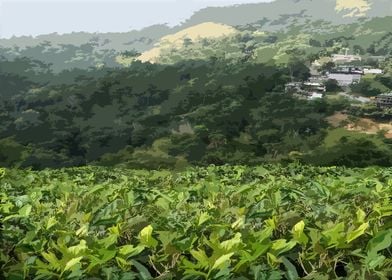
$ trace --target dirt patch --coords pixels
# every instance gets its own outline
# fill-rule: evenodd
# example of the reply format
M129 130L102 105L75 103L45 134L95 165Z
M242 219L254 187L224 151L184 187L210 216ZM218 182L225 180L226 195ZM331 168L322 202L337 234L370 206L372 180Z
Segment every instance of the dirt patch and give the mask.
M392 139L392 122L386 123L380 123L368 118L359 118L354 121L350 120L348 115L341 112L337 112L332 116L328 117L327 120L331 126L335 127L343 127L349 131L354 131L363 133L368 134L375 134L379 133L383 131L385 138Z
M329 124L334 127L341 127L344 122L348 121L348 115L341 112L338 112L333 115L329 117L326 118Z
M392 133L386 133L385 136L387 139L392 139Z

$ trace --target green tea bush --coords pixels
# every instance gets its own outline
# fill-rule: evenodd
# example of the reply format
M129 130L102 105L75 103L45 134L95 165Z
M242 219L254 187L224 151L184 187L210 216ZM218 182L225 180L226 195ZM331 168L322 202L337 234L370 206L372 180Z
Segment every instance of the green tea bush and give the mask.
M0 248L0 269L3 279L261 279L391 279L392 275L392 168L347 169L340 167L313 167L293 164L288 166L270 165L255 167L231 166L196 168L180 172L137 170L89 167L39 171L0 169L0 219L1 225Z

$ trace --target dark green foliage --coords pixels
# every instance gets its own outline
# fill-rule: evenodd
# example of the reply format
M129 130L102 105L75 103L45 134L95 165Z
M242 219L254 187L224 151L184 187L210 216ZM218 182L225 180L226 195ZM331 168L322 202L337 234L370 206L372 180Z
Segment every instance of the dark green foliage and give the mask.
M380 75L376 76L375 80L380 82L381 83L386 87L392 90L392 77L388 74L386 75Z
M326 91L329 92L337 92L341 90L341 88L336 80L332 79L328 79L324 84L326 87Z
M186 61L172 66L166 66L135 63L128 69L106 70L80 72L72 85L38 85L32 89L25 89L8 96L3 104L5 118L0 127L0 139L13 136L16 142L29 147L32 154L28 157L15 156L20 160L4 161L5 165L31 166L35 168L64 166L88 164L94 162L126 164L131 166L148 167L148 161L155 168L175 165L182 158L189 163L254 163L285 155L294 149L306 152L313 146L308 140L313 135L317 135L326 124L324 118L334 111L327 102L309 103L278 93L291 74L298 79L306 79L309 75L309 70L299 58L293 58L287 67L282 66L253 64L236 64L236 68L229 68L229 62ZM154 148L154 143L168 139L164 147ZM264 138L263 131L276 131L273 135ZM128 146L136 149L128 149L126 155L122 151ZM47 150L47 155L43 158L42 150Z
M3 166L19 166L23 160L25 160L28 154L28 148L18 143L12 138L5 138L0 140L0 165Z
M288 64L289 73L291 77L295 78L296 80L305 81L311 76L309 68L304 64L304 61L297 57L298 53L294 53L291 55L293 55Z
M322 65L322 66L320 70L320 71L325 73L326 72L331 72L331 70L333 70L336 66L334 62L330 61L326 63Z
M342 137L336 144L328 148L319 148L309 155L304 157L302 161L309 163L319 165L329 166L333 165L353 167L353 166L360 167L372 166L376 165L381 166L392 166L392 151L390 145L378 146L374 142L364 138L359 138L352 139L349 137Z
M390 121L392 118L392 109L388 109L380 110L375 106L367 106L369 107L355 108L351 108L349 111L350 115L358 117L365 117L373 119L377 121L385 122L386 121Z
M289 155L293 152L306 155L315 150L321 154L308 161L317 164L325 164L327 156L321 145L327 125L325 118L337 111L347 109L350 103L337 100L306 102L281 93L283 84L290 80L290 76L302 81L309 76L309 71L300 57L302 52L294 50L287 67L273 65L251 64L238 64L232 69L228 61L187 61L170 66L135 63L127 69L92 71L80 70L72 85L40 85L30 86L7 96L2 104L2 122L0 126L0 139L7 139L11 136L16 146L29 152L15 152L12 157L3 155L2 164L6 166L32 167L38 170L45 167L78 166L93 163L107 165L123 164L127 166L149 168L173 167L186 164L255 164L268 161L292 160ZM357 165L376 164L386 165L388 161L382 161L377 146L369 145L369 153ZM327 81L328 90L339 90L333 81ZM331 164L342 164L355 165L357 161L344 162L332 160ZM380 84L389 82L383 75Z
M16 75L13 74L0 72L0 87L1 89L0 94L0 98L4 103L4 99L9 98L13 95L22 93L32 87L35 84L23 77Z
M316 40L312 39L309 40L309 45L315 47L321 47L322 45L322 43Z
M361 81L351 86L351 90L356 93L358 93L364 96L370 97L379 95L379 94L383 93L381 89L377 88L371 80L367 79L362 79Z

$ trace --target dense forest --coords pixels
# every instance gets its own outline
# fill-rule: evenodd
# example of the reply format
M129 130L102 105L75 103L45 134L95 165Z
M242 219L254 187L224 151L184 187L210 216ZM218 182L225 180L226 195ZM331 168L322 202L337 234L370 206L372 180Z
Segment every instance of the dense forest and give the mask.
M299 161L307 164L360 166L375 165L390 165L392 160L392 142L381 134L373 135L354 133L337 135L336 129L328 122L328 118L338 112L344 112L352 117L365 117L380 121L390 121L392 112L369 106L359 106L344 98L326 98L311 101L297 98L285 93L285 84L292 81L306 81L311 75L311 63L348 49L363 57L363 64L383 68L383 74L367 77L351 87L351 91L362 96L373 97L392 90L391 33L385 27L391 25L392 17L379 17L372 15L365 21L325 19L292 22L298 15L278 20L274 14L264 21L242 22L234 26L210 23L189 27L191 22L198 24L203 13L221 11L207 8L179 27L154 26L137 32L98 34L83 33L0 39L0 165L10 167L31 167L36 169L94 164L152 168L181 167L192 165L277 162ZM204 37L203 27L218 29L227 35L221 37ZM306 1L299 1L296 9L303 6L310 12L316 7ZM284 0L279 0L267 7L282 11ZM342 90L331 82L327 87L331 93ZM245 5L236 8L249 11L259 6ZM378 1L373 7L380 13L382 6ZM325 9L330 8L330 1L324 1ZM326 63L321 70L328 70L331 65ZM373 57L383 57L382 61L373 61Z
M192 162L220 163L233 157L224 151L240 152L237 159L243 160L249 155L256 156L275 155L287 152L284 137L298 137L298 147L309 141L308 136L317 137L323 125L323 118L334 109L328 104L309 104L295 100L280 93L287 78L288 70L266 65L244 66L217 61L202 62L198 61L188 61L177 65L162 66L145 63L134 64L128 69L75 70L55 75L47 72L44 65L25 59L24 61L2 62L3 69L18 63L29 69L24 77L9 73L3 81L1 137L2 141L2 160L9 164L40 167L47 166L78 165L93 162L128 161L142 164L146 161L157 164L174 164L181 159ZM298 64L298 75L306 75L306 67ZM69 83L55 81L59 77L70 76ZM46 74L48 83L39 81ZM246 138L255 143L240 143ZM284 122L288 118L293 119L292 123ZM266 137L259 133L262 127Z
M91 163L108 165L125 164L129 166L154 168L181 166L192 164L259 163L268 161L286 161L299 160L315 164L343 164L359 166L370 164L388 165L392 156L389 141L376 145L365 137L358 139L348 139L326 150L322 144L329 128L325 118L337 111L351 108L347 100L300 100L284 93L284 84L293 78L305 80L309 75L309 70L301 59L292 57L287 65L239 63L215 59L203 61L186 61L172 65L164 65L136 62L127 68L77 69L53 73L48 65L26 58L9 61L1 60L1 89L0 160L2 165L37 168L86 165Z

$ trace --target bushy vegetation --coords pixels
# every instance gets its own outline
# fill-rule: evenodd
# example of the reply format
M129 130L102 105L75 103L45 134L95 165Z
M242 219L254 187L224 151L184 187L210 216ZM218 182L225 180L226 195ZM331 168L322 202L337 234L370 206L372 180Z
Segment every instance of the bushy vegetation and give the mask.
M287 66L260 64L233 64L229 61L187 61L171 66L136 63L127 69L85 71L81 70L53 75L55 77L67 74L76 75L71 82L45 84L37 81L25 84L20 81L33 80L35 76L16 75L8 78L10 88L2 89L1 102L2 121L0 125L0 139L4 144L0 152L0 163L4 166L30 167L37 168L83 165L95 162L104 164L123 163L133 167L145 167L149 168L172 167L183 162L190 164L256 163L269 160L278 161L292 151L307 152L313 149L323 134L322 129L326 127L325 117L337 110L345 108L346 104L324 101L306 102L282 93L284 83L289 80L291 74L299 79L307 75L309 71L299 59L292 59ZM16 152L11 155L7 147L12 147Z
M133 63L128 69L74 70L54 74L47 70L45 65L26 59L0 62L4 77L0 105L2 121L0 125L0 164L9 167L30 167L37 169L48 167L76 166L94 163L109 166L121 164L129 167L144 168L175 168L189 165L228 164L259 164L265 162L292 161L291 152L299 153L301 161L318 165L343 164L348 166L389 165L390 145L370 145L365 153L357 154L356 146L343 143L326 150L322 145L328 125L325 118L336 111L349 109L350 104L343 100L326 99L312 102L297 99L283 93L283 85L293 77L299 80L307 79L309 71L295 51L286 65L242 63L224 60L188 61L169 66L140 63ZM365 110L361 109L352 113L357 115ZM328 153L336 155L331 158Z
M390 79L386 76L380 76L382 75L376 76L372 75L372 76L365 77L358 83L351 85L351 89L354 93L358 93L362 95L362 96L373 97L383 93L388 93L391 89L383 84L391 83L392 79Z
M297 279L334 279L340 277L347 279L389 279L392 275L392 257L391 252L392 226L392 170L388 168L347 169L336 167L317 168L292 164L288 166L268 165L251 168L241 166L196 168L180 172L150 171L89 167L36 172L5 169L1 169L1 207L0 270L6 279L153 279Z

